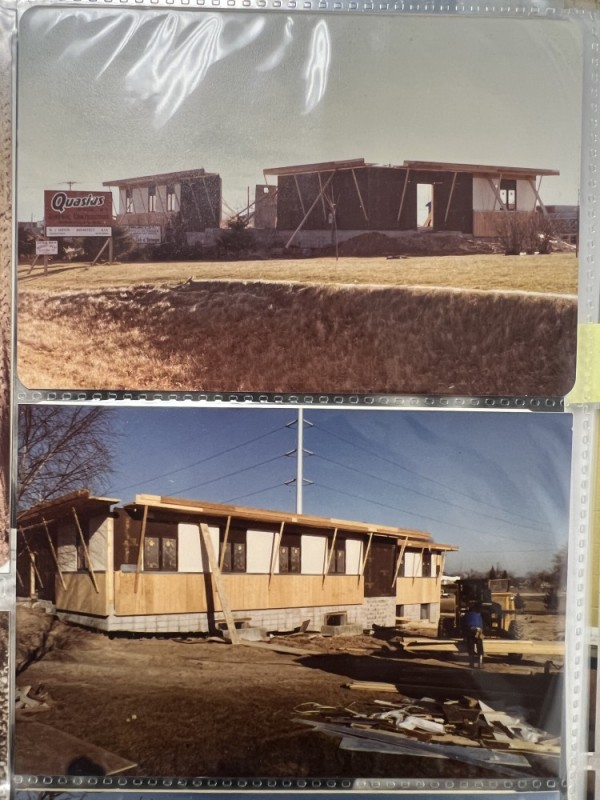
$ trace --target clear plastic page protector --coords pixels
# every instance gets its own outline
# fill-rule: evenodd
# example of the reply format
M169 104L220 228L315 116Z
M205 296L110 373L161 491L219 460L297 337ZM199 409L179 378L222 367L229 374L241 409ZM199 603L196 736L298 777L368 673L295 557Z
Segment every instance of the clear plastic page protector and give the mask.
M578 213L581 124L582 38L580 27L565 19L528 19L374 14L262 13L246 10L77 6L38 6L26 9L19 23L17 155L18 273L18 378L27 389L116 392L257 393L283 397L296 394L563 397L572 387L575 375Z
M294 793L579 800L594 794L598 584L597 371L598 274L596 261L598 46L596 12L549 3L503 7L307 2L128 2L0 5L4 147L10 152L10 118L15 123L14 179L2 182L3 224L13 216L13 369L12 545L0 591L0 701L7 730L0 759L17 798L202 796ZM0 422L10 420L8 398L0 398ZM10 325L2 325L7 367Z
M19 786L46 785L43 776L97 776L98 783L163 776L169 789L181 777L185 788L241 787L368 789L476 787L559 790L561 781L571 429L570 415L552 414L265 408L207 408L23 405L20 410L20 471L18 484L15 767ZM71 484L62 483L60 495L37 501L60 472L57 441L87 425L85 460L94 462L94 492L75 466Z

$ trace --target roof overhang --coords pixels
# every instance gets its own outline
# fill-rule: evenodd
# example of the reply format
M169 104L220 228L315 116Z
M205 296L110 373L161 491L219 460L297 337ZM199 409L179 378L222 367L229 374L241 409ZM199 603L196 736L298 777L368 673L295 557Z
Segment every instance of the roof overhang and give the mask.
M438 171L459 172L473 174L478 174L489 177L518 178L531 178L547 176L557 176L561 173L556 170L537 168L506 166L441 162L419 161L404 161L403 166L411 170Z
M268 175L279 176L331 172L339 170L362 168L370 165L365 163L364 159L353 159L340 161L321 162L299 165L269 168L262 171L266 177Z
M208 173L202 168L200 169L166 173L122 179L117 179L103 182L103 186L111 187L112 186L151 186L157 184L175 183L181 181L216 176L218 173Z
M303 174L322 173L365 168L370 167L376 169L405 169L417 171L445 172L454 173L465 173L484 177L523 178L535 179L536 177L559 176L559 171L545 168L539 168L442 162L406 160L400 165L367 163L364 159L346 160L314 163L270 168L263 170L264 176L291 176Z
M275 525L292 524L310 528L327 529L366 535L370 534L408 541L411 545L443 551L459 550L457 546L434 543L431 536L428 532L346 520L239 506L209 503L185 499L143 494L135 496L135 502L125 506L126 510L134 512L144 507L195 516L217 517L247 520Z
M109 512L111 506L118 503L119 499L94 496L90 494L89 490L79 490L55 499L38 504L18 515L17 528L34 528L52 522L73 517L73 510L81 517L88 517Z

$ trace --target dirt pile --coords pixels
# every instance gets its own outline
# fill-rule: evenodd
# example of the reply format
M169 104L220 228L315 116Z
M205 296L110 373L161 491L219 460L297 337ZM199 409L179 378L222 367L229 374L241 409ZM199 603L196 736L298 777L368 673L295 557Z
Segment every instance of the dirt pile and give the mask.
M453 256L467 254L488 254L500 252L497 242L471 238L459 233L436 233L432 232L422 233L411 232L397 237L393 237L377 232L368 232L338 243L338 255L346 257L401 256L433 256L446 255ZM335 246L319 249L318 254L322 256L335 256Z

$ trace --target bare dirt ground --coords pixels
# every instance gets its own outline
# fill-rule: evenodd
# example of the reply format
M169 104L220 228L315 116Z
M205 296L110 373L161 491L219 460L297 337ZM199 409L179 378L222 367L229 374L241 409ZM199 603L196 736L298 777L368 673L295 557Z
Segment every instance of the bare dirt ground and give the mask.
M498 777L492 770L439 759L339 750L337 739L313 731L298 722L306 702L370 712L376 699L394 701L398 693L353 691L346 686L352 679L391 682L408 697L458 698L466 695L484 700L500 710L519 707L528 722L558 736L560 727L561 674L555 666L545 672L543 659L524 659L515 663L489 657L483 670L469 670L465 655L411 658L403 654L398 637L376 638L368 635L328 638L308 634L275 638L264 647L234 646L201 638L114 638L61 623L41 610L18 607L17 686L43 687L50 709L34 718L134 762L139 766L127 774L171 776L264 777L383 777L472 778ZM529 636L561 637L565 618L526 615ZM532 757L529 775L552 777L557 767L556 760ZM17 716L17 773L25 753L19 750L19 732L27 717ZM282 644L300 649L297 655L269 649Z

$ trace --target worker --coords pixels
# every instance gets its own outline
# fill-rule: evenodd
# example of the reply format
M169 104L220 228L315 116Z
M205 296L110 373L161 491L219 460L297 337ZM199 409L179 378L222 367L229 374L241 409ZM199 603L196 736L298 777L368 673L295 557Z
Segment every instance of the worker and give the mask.
M515 611L519 612L523 611L525 607L525 603L522 597L518 591L514 598L514 605Z
M483 662L483 619L479 605L475 604L470 606L466 613L462 617L461 624L463 637L467 648L469 659L469 664L471 668L477 667L481 669Z

